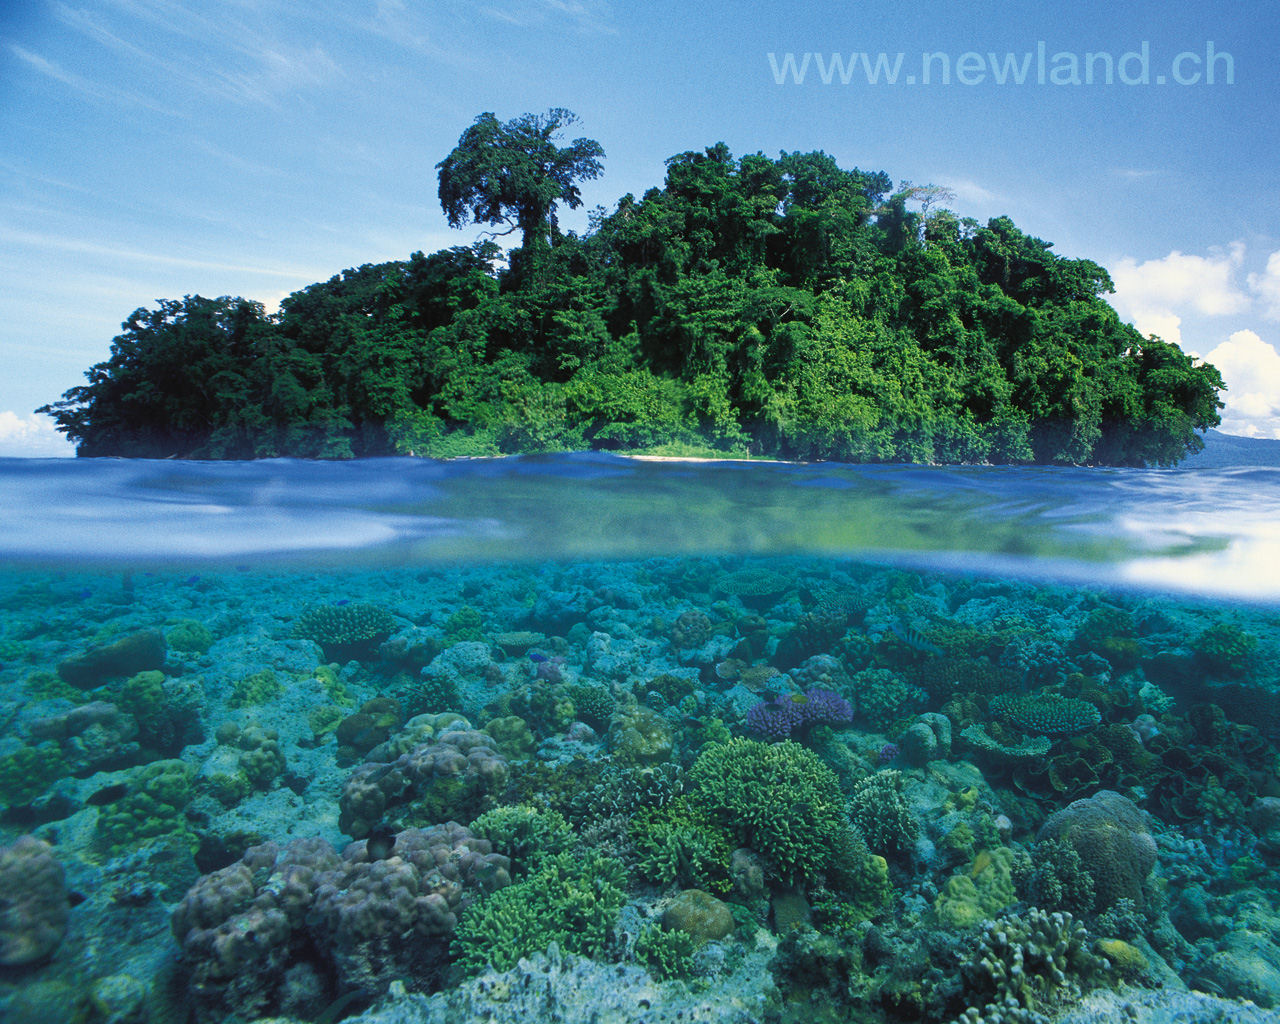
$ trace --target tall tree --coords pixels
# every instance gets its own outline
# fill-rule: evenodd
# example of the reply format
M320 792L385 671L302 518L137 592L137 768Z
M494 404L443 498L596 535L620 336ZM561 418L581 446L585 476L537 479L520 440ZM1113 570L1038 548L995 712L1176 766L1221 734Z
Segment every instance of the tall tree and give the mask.
M551 243L556 231L555 204L563 201L571 210L581 205L581 196L576 181L593 179L601 175L604 151L597 141L580 137L564 148L556 144L563 131L577 122L577 116L563 108L553 108L544 114L526 114L501 124L492 112L482 113L462 135L456 148L439 164L439 200L451 226L456 228L470 222L508 226L505 231L495 232L495 238L520 230L524 247L538 241Z

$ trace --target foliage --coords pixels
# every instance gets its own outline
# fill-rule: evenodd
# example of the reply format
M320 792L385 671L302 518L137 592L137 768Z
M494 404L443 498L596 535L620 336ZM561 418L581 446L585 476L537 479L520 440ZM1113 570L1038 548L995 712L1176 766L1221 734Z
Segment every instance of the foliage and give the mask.
M1051 244L1025 234L1004 216L982 225L939 208L946 189L905 184L895 193L886 173L842 169L824 152L733 156L723 144L670 157L663 185L596 212L585 235L559 232L555 205L580 206L578 183L600 174L601 146L589 138L556 144L574 115L557 109L504 122L482 113L439 166L441 206L455 227L472 221L521 231L523 245L504 254L491 240L350 270L286 297L277 315L244 298L191 296L136 310L86 382L44 408L84 456L244 458L286 455L325 458L402 453L439 456L593 448L693 450L813 460L1169 465L1203 446L1197 432L1218 424L1218 370L1122 322L1104 297L1113 283L1097 263L1054 255Z

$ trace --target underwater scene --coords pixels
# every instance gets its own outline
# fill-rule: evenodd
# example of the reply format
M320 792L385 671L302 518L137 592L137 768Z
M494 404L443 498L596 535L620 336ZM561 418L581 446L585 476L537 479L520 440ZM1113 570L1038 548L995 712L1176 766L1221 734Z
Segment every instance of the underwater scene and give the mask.
M1280 1021L1280 462L1271 448L1216 437L1177 471L665 462L589 454L450 462L391 458L347 463L0 459L0 1018L8 1024L229 1024L233 1022L820 1022L1018 1024L1028 1021Z

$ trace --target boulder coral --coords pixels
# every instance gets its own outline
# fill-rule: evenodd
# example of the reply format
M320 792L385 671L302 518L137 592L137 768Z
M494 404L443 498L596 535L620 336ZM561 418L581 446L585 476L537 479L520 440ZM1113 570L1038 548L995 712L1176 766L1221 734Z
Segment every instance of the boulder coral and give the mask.
M371 762L361 765L348 779L339 798L339 826L343 832L358 839L367 836L373 828L395 814L403 813L428 822L455 817L469 820L482 811L489 797L500 790L507 780L507 762L498 751L496 741L486 733L468 729L444 731L434 739L405 752L390 762Z
M49 844L32 836L22 836L9 846L0 848L0 965L7 967L23 967L36 964L50 956L62 941L68 926L69 906L63 869Z
M393 836L389 850L352 842L341 854L319 838L295 840L282 848L271 842L250 848L240 861L202 877L188 892L173 914L172 929L178 943L197 1022L255 1018L280 1012L288 998L288 979L304 969L333 987L324 995L328 1000L353 994L374 998L386 992L393 980L402 980L409 989L430 990L439 987L448 963L448 944L464 906L479 895L509 884L508 860L461 826L452 822L422 830L408 829Z
M1144 904L1143 883L1156 865L1158 848L1147 827L1146 815L1127 798L1113 791L1103 789L1090 798L1075 801L1049 817L1038 832L1037 843L1055 840L1072 846L1094 883L1094 911L1103 912L1122 899L1131 899L1138 907Z

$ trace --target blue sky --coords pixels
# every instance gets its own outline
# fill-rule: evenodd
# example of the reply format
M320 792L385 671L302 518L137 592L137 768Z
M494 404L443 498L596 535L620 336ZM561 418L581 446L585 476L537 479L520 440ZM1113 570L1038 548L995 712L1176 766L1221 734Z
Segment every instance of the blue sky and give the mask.
M600 0L301 0L31 0L0 16L0 417L0 455L71 453L34 408L81 382L134 308L187 294L242 295L268 304L344 268L473 241L476 230L450 231L436 200L436 166L479 112L501 117L568 106L606 151L605 175L584 187L585 208L561 223L584 227L586 209L661 184L666 157L723 141L736 153L823 149L843 164L954 189L956 213L984 220L1004 213L1067 256L1092 258L1110 269L1119 287L1113 301L1126 318L1219 365L1229 383L1225 430L1280 437L1280 192L1277 188L1280 3L1252 0L1210 7L1195 0L1115 4L1109 0L845 0L839 3L607 3ZM786 67L788 53L798 69L811 54L803 82ZM886 54L878 82L867 81L879 53Z

